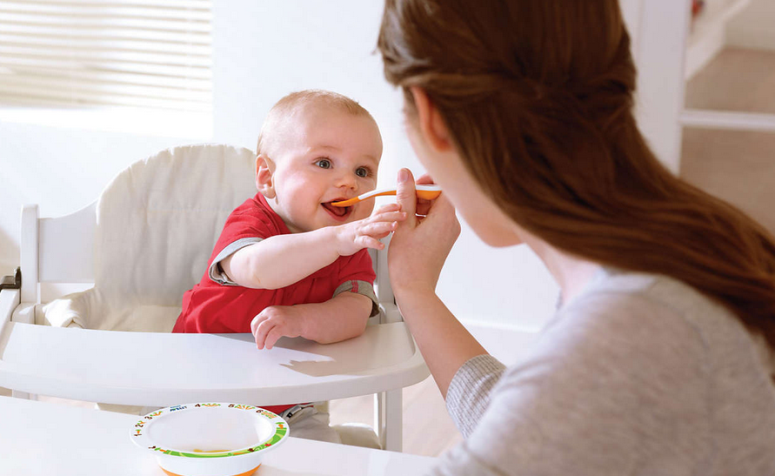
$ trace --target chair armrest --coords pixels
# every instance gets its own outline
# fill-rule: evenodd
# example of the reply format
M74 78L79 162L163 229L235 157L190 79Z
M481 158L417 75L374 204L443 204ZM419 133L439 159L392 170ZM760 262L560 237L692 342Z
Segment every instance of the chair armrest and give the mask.
M403 318L396 304L389 302L380 302L379 306L381 313L384 317L382 324L399 322L403 322Z
M7 323L11 321L11 317L15 309L17 308L21 301L21 293L20 289L4 288L6 289L0 289L0 336L2 336Z

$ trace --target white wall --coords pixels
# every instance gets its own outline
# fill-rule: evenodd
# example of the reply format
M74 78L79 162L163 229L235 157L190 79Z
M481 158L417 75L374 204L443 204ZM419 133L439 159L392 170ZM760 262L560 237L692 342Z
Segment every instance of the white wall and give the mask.
M376 36L382 8L382 1L344 0L323 3L315 0L275 1L220 0L214 3L214 141L254 148L261 121L272 104L287 92L304 88L331 89L353 97L371 111L382 129L385 147L380 174L380 185L393 184L398 168L409 167L418 174L423 172L403 133L400 94L384 82L379 55L375 53ZM19 209L23 203L40 203L42 216L55 216L72 212L93 201L107 182L125 166L160 149L194 141L189 138L165 138L0 122L0 200L0 274L9 274L18 263ZM498 250L483 245L464 224L462 236L451 254L439 285L439 293L458 318L472 324L535 328L553 313L558 289L535 255L523 246ZM623 0L625 14L637 29L642 0Z

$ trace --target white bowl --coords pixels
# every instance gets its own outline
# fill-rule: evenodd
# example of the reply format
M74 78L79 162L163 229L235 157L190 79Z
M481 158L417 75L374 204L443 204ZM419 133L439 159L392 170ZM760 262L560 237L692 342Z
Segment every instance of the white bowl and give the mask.
M289 433L287 422L277 415L259 407L239 404L221 403L194 403L165 408L144 416L134 425L131 438L136 445L156 454L158 463L165 472L172 476L249 476L259 467L265 454L286 440Z

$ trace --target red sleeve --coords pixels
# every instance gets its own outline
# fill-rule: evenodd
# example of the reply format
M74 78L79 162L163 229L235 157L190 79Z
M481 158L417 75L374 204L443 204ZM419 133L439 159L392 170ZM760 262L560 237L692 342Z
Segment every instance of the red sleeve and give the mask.
M283 222L267 205L263 205L257 197L248 200L235 210L228 218L214 248L211 260L215 258L226 246L243 238L266 238L277 235L289 233Z
M363 281L373 285L376 277L373 267L372 261L367 249L363 249L348 258L340 267L337 285L353 280Z

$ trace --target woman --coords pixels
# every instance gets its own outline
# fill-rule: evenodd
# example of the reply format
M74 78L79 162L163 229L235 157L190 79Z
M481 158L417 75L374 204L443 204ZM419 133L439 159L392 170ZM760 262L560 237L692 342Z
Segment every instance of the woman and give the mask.
M617 0L491 0L387 0L378 43L387 80L404 91L407 131L415 151L430 175L417 183L439 182L445 193L433 202L415 201L413 179L406 169L399 172L399 202L412 218L400 224L390 245L389 264L396 300L466 442L445 455L434 473L449 475L563 474L775 475L775 397L773 353L775 346L775 243L765 230L738 210L672 176L653 155L637 128L632 111L636 72ZM557 313L525 360L508 369L487 354L434 294L439 273L459 231L453 205L483 241L495 247L526 243L542 260L562 289Z

